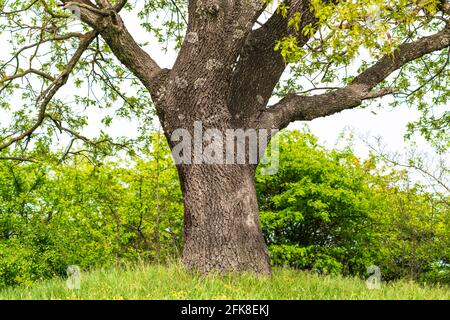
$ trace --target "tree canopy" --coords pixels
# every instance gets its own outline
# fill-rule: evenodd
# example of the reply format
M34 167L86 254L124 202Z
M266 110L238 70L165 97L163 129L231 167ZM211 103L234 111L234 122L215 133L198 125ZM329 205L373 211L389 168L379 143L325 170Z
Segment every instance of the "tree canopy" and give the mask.
M450 38L448 24L450 4L441 0L386 1L381 0L329 1L325 0L276 2L255 0L234 1L228 6L217 0L193 1L87 1L65 1L43 0L17 1L0 1L0 30L4 45L0 59L0 97L2 112L0 143L3 158L31 158L39 154L25 150L32 139L34 148L43 149L61 136L65 136L66 157L75 151L125 149L138 139L110 137L106 132L122 118L134 120L145 131L154 116L154 104L159 95L159 79L167 73L151 57L155 47L150 41L156 38L164 47L178 50L202 39L201 31L188 32L189 25L206 25L205 17L215 16L217 11L235 12L236 18L227 41L239 42L232 67L232 85L240 108L255 108L255 101L259 101L265 110L258 117L262 126L282 128L294 120L308 120L358 106L366 100L394 94L393 105L405 103L421 110L421 118L409 126L410 132L417 130L443 150L448 146L449 113L446 108L449 83L448 63ZM118 14L125 10L138 20L148 35L148 39L135 39ZM101 113L101 123L93 123L103 129L93 136L85 137L82 130L91 122L93 113ZM256 86L260 87L258 97L243 94ZM282 98L277 104L267 105L270 98ZM255 112L249 109L247 117Z

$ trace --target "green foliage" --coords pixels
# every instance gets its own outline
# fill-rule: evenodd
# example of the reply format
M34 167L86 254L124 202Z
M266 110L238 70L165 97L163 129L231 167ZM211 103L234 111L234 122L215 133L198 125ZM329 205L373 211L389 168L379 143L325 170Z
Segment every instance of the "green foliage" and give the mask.
M408 277L429 282L436 281L444 283L450 283L450 253L448 249L450 245L450 224L449 205L425 192L421 192L414 187L403 189L396 187L387 187L384 180L384 186L380 184L375 196L378 207L374 214L376 225L374 229L376 233L378 252L376 262L384 271L384 277L389 280L404 277Z
M379 266L384 280L407 278L425 282L450 283L449 274L450 221L448 197L437 197L422 187L410 183L405 172L384 168L373 156L363 162L355 156L350 148L329 151L318 145L316 138L308 132L287 131L279 135L280 155L280 171L274 176L257 175L257 186L263 230L268 243L273 264L326 274L358 275L366 278L366 268L371 265ZM132 263L139 261L161 263L178 258L182 248L183 226L183 203L176 169L173 164L168 146L162 134L149 134L148 151L128 162L112 162L100 157L97 162L82 155L73 157L66 163L59 163L60 155L48 155L46 164L30 163L0 162L0 286L33 285L40 280L65 275L68 265L79 265L83 270Z
M290 63L287 73L279 84L276 94L283 96L288 92L303 92L314 93L311 89L340 87L384 55L395 56L395 50L400 43L409 42L442 29L448 17L448 9L441 10L442 1L438 0L364 0L341 1L311 0L310 4L318 22L303 25L300 12L291 12L288 4L281 1L274 14L289 16L287 24L292 33L301 32L310 39L306 44L299 44L295 37L289 36L278 39L273 47L280 52L286 63ZM0 129L0 142L32 127L36 118L36 101L43 91L50 88L53 77L58 77L79 45L80 34L88 31L89 27L70 17L69 12L61 7L59 1L15 1L0 1L0 34L5 45L0 56L0 112L7 115ZM31 135L36 144L47 145L54 141L62 142L60 136L72 138L84 144L88 141L75 136L71 132L82 133L89 124L102 128L103 132L93 134L93 140L100 135L106 136L104 131L121 121L131 119L141 126L149 123L154 115L153 102L147 91L137 78L119 62L100 36L89 47L74 68L67 84L70 94L63 92L55 96L46 108L48 114L38 130ZM396 98L392 105L407 104L421 111L420 118L408 126L410 136L417 131L443 151L449 147L449 114L446 108L449 95L449 77L446 71L449 60L448 49L427 55L405 66L380 85L395 89ZM166 49L172 48L179 49L184 39L188 16L187 2L178 0L147 0L130 2L125 7L129 14L134 14L137 22ZM27 140L10 147L9 155L24 154ZM13 79L9 77L20 74L31 67L48 76L30 73ZM133 141L122 138L114 146L120 148L131 146ZM113 139L109 137L94 146L88 144L89 149L98 149ZM61 131L50 116L66 129ZM266 6L273 0L262 0ZM10 103L20 99L20 104ZM92 114L100 114L97 120ZM149 44L143 43L143 49Z
M387 280L402 278L449 283L450 239L449 205L446 201L429 193L419 186L410 185L408 176L403 172L385 169L373 156L363 162L356 158L350 149L328 151L318 146L315 137L310 134L292 131L280 135L280 171L274 176L257 175L257 183L262 225L268 244L273 263L324 273L363 275L371 264L381 267L382 276Z
M67 83L68 88L54 96L46 108L46 116L41 125L31 136L33 143L22 141L6 150L11 155L22 155L37 145L50 146L58 142L58 147L66 146L89 151L111 154L112 150L130 148L133 143L131 134L127 137L110 137L104 132L118 123L132 119L140 125L151 123L154 116L153 103L147 91L139 80L133 76L131 72L122 66L102 38L98 37L83 54L71 73ZM0 55L0 112L2 119L0 130L0 143L4 143L19 132L24 132L35 124L41 93L49 91L54 85L52 78L57 78L64 73L67 65L79 46L82 35L91 29L71 16L69 11L63 8L60 1L0 1L0 35L5 48ZM33 73L7 81L8 76L16 75L30 68L36 69L48 76L44 77ZM89 125L100 128L88 137L82 136ZM146 1L146 7L157 1ZM129 3L126 8L132 9ZM141 131L134 134L140 136Z
M179 49L182 43L187 25L187 2L178 0L173 0L169 1L165 0L146 0L138 14L141 21L141 25L145 30L149 32L157 39L159 43L164 44L164 50L173 49L168 46L173 44L176 49Z
M289 66L289 76L279 83L277 95L281 98L290 92L313 95L316 88L329 88L342 87L361 72L384 56L395 57L396 50L400 44L413 41L421 37L429 35L443 29L449 11L442 11L442 5L449 6L440 0L399 0L393 1L371 0L339 1L311 0L311 7L317 19L316 23L302 24L302 16L295 12L289 16L288 26L295 31L299 31L310 40L306 43L298 43L296 33L277 40L275 47ZM395 93L392 107L407 105L420 111L419 119L409 124L407 137L411 138L414 133L420 133L440 150L446 150L449 146L449 116L448 107L450 78L447 69L449 61L449 49L443 50L426 55L406 65L383 82L380 87L394 88ZM286 14L286 9L280 5L278 14Z
M258 176L257 184L262 209L261 218L266 237L276 264L284 264L328 273L363 274L370 263L370 244L373 233L370 227L373 222L371 214L370 190L366 179L373 163L368 162L361 164L350 150L329 152L318 146L315 138L310 134L303 134L299 132L289 132L280 136L280 169L278 174L273 176Z
M75 157L67 165L57 164L53 165L29 164L16 165L0 161L0 286L23 284L31 284L38 280L64 275L68 265L76 264L85 269L138 260L155 261L162 261L178 254L181 245L182 223L182 208L181 193L177 179L177 173L172 164L168 148L160 134L154 134L152 138L152 150L147 156L148 162L137 159L126 168L113 163L94 165L82 157Z

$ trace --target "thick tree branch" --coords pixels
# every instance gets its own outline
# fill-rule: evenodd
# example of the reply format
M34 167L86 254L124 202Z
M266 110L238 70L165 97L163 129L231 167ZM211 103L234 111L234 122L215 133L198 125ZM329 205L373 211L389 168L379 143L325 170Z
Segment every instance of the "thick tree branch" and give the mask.
M24 77L29 74L35 74L40 76L46 79L51 81L55 81L55 79L50 75L42 71L31 68L22 72L14 74L14 75L4 77L3 79L0 79L0 85L3 85L5 82Z
M406 64L427 54L444 49L450 46L450 27L448 26L441 31L435 34L421 38L414 42L402 44L395 52L393 56L385 56L379 61L356 77L349 85L341 89L319 95L309 96L300 96L295 94L291 94L287 96L274 106L263 112L254 119L261 126L275 127L281 129L285 127L291 122L299 120L309 120L330 115L344 110L354 108L360 105L363 100L377 98L392 93L392 89L386 88L373 92L372 90L391 74Z
M164 72L152 58L137 43L127 29L118 13L126 3L126 1L119 1L114 7L104 8L97 8L94 4L87 0L69 1L61 0L65 6L77 6L80 8L81 20L89 25L97 31L107 43L118 60L128 68L144 85L151 93L156 94L160 78Z
M156 93L161 81L160 77L164 75L164 71L158 65L135 41L132 36L125 27L122 22L120 22L119 28L106 29L100 32L101 35L107 43L117 58L137 77L152 94ZM122 21L119 16L118 21Z
M289 12L286 17L276 13L260 28L253 31L248 38L241 52L239 61L233 76L230 103L232 109L232 113L237 113L240 119L244 121L256 110L265 107L271 96L275 87L286 68L286 63L284 62L280 53L274 50L276 41L288 36L295 36L300 46L304 45L310 38L302 34L302 32L288 26L288 22L297 12L301 13L302 18L298 29L301 30L308 24L315 24L317 20L314 14L310 9L310 1L291 0L286 2L289 7Z

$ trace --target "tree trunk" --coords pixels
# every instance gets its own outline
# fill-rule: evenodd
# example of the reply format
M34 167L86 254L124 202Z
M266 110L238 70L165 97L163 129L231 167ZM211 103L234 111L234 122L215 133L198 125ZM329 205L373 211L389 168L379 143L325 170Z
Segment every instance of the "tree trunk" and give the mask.
M222 165L191 165L180 168L181 183L185 197L185 241L183 253L183 262L188 268L197 270L203 273L207 273L211 271L230 272L248 271L267 275L271 274L270 261L267 249L260 225L254 178L255 172L254 166Z

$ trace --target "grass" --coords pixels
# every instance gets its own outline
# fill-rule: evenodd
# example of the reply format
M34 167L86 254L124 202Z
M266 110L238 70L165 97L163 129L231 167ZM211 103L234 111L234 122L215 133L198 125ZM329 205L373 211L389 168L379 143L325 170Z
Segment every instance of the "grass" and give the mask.
M72 300L81 299L111 299L115 300L128 299L233 299L268 299L273 300L310 299L450 299L450 291L449 287L429 286L423 286L413 282L402 281L391 283L382 283L381 289L369 290L366 286L364 280L337 276L321 276L313 273L293 270L284 268L275 268L272 278L257 278L252 275L202 276L187 272L180 266L175 265L169 266L138 266L122 269L104 269L82 274L80 290L68 290L65 279L55 279L30 287L8 288L0 291L0 299L33 299L37 300L48 299L68 299Z

